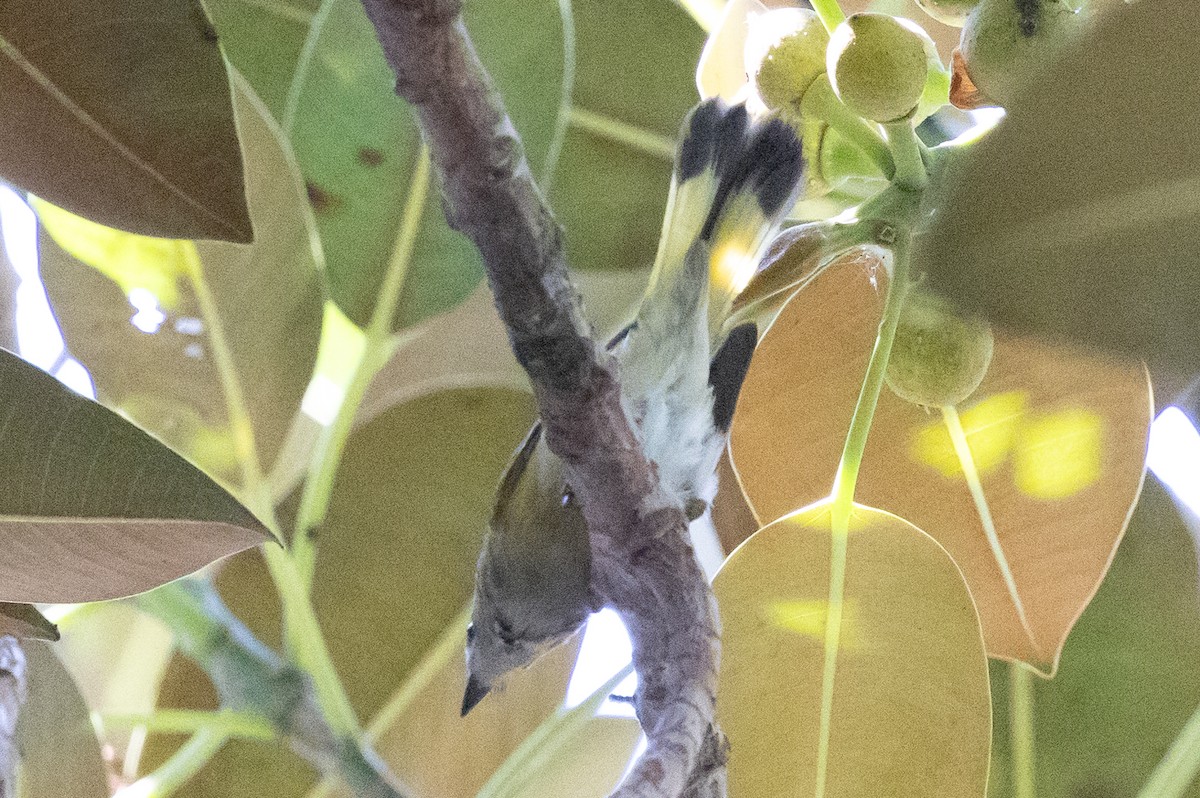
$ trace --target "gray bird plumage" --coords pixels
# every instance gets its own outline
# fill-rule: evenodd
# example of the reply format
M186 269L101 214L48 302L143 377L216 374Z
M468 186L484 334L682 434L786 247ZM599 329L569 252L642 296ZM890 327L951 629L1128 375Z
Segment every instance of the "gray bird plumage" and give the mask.
M716 493L716 465L724 446L738 391L756 341L754 325L727 329L732 301L753 272L769 240L793 203L803 177L800 142L794 130L777 118L755 123L743 108L708 99L695 108L683 126L663 231L649 285L634 322L609 344L619 366L623 405L646 453L658 468L662 501L702 513ZM511 670L528 665L543 651L567 639L600 604L590 587L591 558L584 515L565 481L562 464L545 443L537 425L519 449L501 481L477 569L475 599L467 641L468 683L461 711L466 714Z

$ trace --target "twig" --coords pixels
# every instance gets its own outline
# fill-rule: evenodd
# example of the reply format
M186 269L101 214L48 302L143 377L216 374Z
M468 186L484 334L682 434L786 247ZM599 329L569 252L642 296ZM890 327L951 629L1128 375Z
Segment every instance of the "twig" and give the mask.
M397 93L413 106L440 180L448 223L471 239L480 252L498 308L518 360L529 374L550 447L565 463L568 479L583 506L593 549L593 586L622 616L633 640L635 665L641 677L636 709L648 737L648 750L615 793L621 798L677 798L686 788L712 725L719 648L716 604L687 541L684 510L661 496L655 470L643 453L622 407L614 363L593 341L566 271L561 231L535 183L518 136L491 81L473 49L461 18L461 0L362 0L397 79Z

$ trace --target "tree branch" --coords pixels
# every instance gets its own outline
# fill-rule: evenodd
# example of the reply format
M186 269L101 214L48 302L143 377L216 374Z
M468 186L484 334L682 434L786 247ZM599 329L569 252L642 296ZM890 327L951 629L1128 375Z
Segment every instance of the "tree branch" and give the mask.
M165 621L175 633L180 648L207 672L216 687L222 707L237 711L248 711L263 718L295 752L313 764L323 775L341 779L358 798L404 798L387 768L364 741L337 738L320 710L309 678L257 639L224 604L210 582L184 579L139 596L139 607Z
M622 408L614 361L592 340L566 269L561 230L535 183L518 136L483 65L477 57L461 18L461 0L362 0L397 79L397 93L413 106L441 183L446 215L451 226L468 236L480 251L494 297L517 358L530 376L549 447L564 461L568 480L582 504L591 539L594 587L622 616L633 640L635 664L639 673L638 714L649 740L647 751L615 794L621 798L673 798L693 791L693 774L702 750L723 751L720 735L712 725L719 649L716 604L689 545L684 510L663 500L654 466L644 456L636 434Z

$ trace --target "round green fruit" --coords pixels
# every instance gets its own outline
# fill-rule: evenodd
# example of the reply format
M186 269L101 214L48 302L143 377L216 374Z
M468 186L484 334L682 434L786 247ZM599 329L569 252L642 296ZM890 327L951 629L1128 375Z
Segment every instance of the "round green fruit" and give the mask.
M917 4L932 18L944 24L954 27L962 28L967 17L974 7L978 5L981 0L916 0Z
M1007 105L1025 82L1074 30L1080 18L1063 0L982 0L967 18L962 35L960 50L970 80L984 96L1001 105Z
M934 407L957 405L972 394L985 376L993 354L994 340L990 326L981 320L964 318L956 313L950 303L928 292L915 289L907 297L897 329L886 374L887 385L901 398L919 405Z
M772 10L766 17L770 19L770 38L762 43L766 50L755 70L751 69L758 92L765 105L773 110L797 111L805 93L815 79L825 72L826 49L829 41L829 35L815 12L808 9L789 9Z
M830 81L839 98L853 111L864 118L878 122L891 122L907 117L916 107L923 93L931 61L937 60L936 48L929 36L913 21L878 13L864 12L849 16L832 34L827 53L827 70Z

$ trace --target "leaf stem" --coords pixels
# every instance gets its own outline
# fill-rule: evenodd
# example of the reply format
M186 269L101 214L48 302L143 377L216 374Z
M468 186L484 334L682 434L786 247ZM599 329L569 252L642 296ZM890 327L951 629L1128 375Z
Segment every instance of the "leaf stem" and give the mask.
M367 327L363 349L335 418L322 432L315 447L300 501L292 544L292 553L306 589L311 583L316 557L313 533L325 520L333 490L336 474L358 410L370 382L392 354L394 347L391 332L396 309L401 298L431 184L431 165L429 149L424 143L420 148L403 214L403 218L379 293L379 298Z
M165 798L171 795L193 777L220 749L229 737L224 730L208 727L197 732L166 761L152 773L117 791L112 798Z
M908 289L908 268L911 234L906 224L897 234L893 250L893 267L879 331L852 419L832 492L830 578L824 645L824 656L815 797L824 798L826 792L833 703L843 610L850 521L856 484L874 414L883 385L889 358L904 299Z
M677 145L672 138L572 105L569 117L570 124L586 132L609 140L654 157L673 162Z
M475 798L518 798L525 793L529 777L537 772L549 762L582 730L612 693L634 670L631 662L593 692L585 701L568 710L562 710L543 721L510 755L480 790Z
M324 773L336 772L359 798L402 798L392 775L361 738L334 733L328 710L320 706L313 681L296 664L286 661L260 641L224 604L208 580L183 579L138 596L140 608L162 619L175 630L179 649L210 675L223 708L263 718L298 753ZM279 547L271 547L286 562L290 562Z
M969 445L968 439L956 409L952 406L942 407L943 418L981 522L987 541L1000 571L1020 623L1036 653L1040 656L1038 643L1027 617L1014 576L1004 553Z
M895 173L892 177L893 184L908 190L922 190L928 183L928 173L923 156L924 146L917 135L910 119L904 119L884 125L895 163Z
M317 701L331 728L337 735L357 740L361 734L357 718L336 672L308 594L308 583L289 553L278 545L266 544L261 550L282 602L286 642L293 660L312 677ZM230 346L226 339L216 303L207 286L198 257L193 246L187 252L189 269L220 376L246 482L245 489L253 510L278 534L270 488L260 469L245 398Z
M417 697L432 683L452 657L461 652L465 629L470 617L471 607L469 603L446 628L434 646L426 654L373 718L365 734L367 740L374 743L407 711ZM307 794L306 798L327 798L337 783L327 775Z
M227 709L212 711L173 709L157 709L149 714L92 714L100 727L106 729L143 729L149 732L169 734L194 733L207 729L220 731L231 738L270 740L277 736L277 732L264 718L255 714Z
M836 96L826 75L819 75L805 93L801 105L802 116L824 122L872 159L885 177L892 180L897 168L892 153L876 125L866 121L852 111Z
M209 287L195 246L190 242L179 242L183 261L199 306L222 388L236 456L243 473L242 498L268 527L278 536L278 526L270 493L261 465L252 423L247 410L248 406L231 345L226 337L223 323L216 300Z
M297 564L285 550L278 546L266 545L261 549L282 603L287 646L291 659L310 676L317 701L333 733L339 737L358 740L362 733L357 716L338 676L310 600L308 586L300 574Z
M1197 708L1173 742L1167 752L1142 789L1136 798L1182 798L1195 780L1200 768L1200 708Z
M1024 664L1010 662L1010 732L1013 761L1014 787L1014 798L1035 798L1035 770L1032 673Z
M281 130L290 143L292 135L301 95L315 57L319 39L334 6L334 0L323 0L315 14L311 15L304 44L294 67L283 110L279 120Z
M562 26L563 64L561 83L560 103L556 115L554 131L543 162L540 186L543 193L548 196L551 191L555 174L570 123L577 62L576 33L572 0L558 0L559 14Z
M820 19L828 32L832 33L837 26L846 19L845 15L838 4L837 0L810 0L810 4Z

